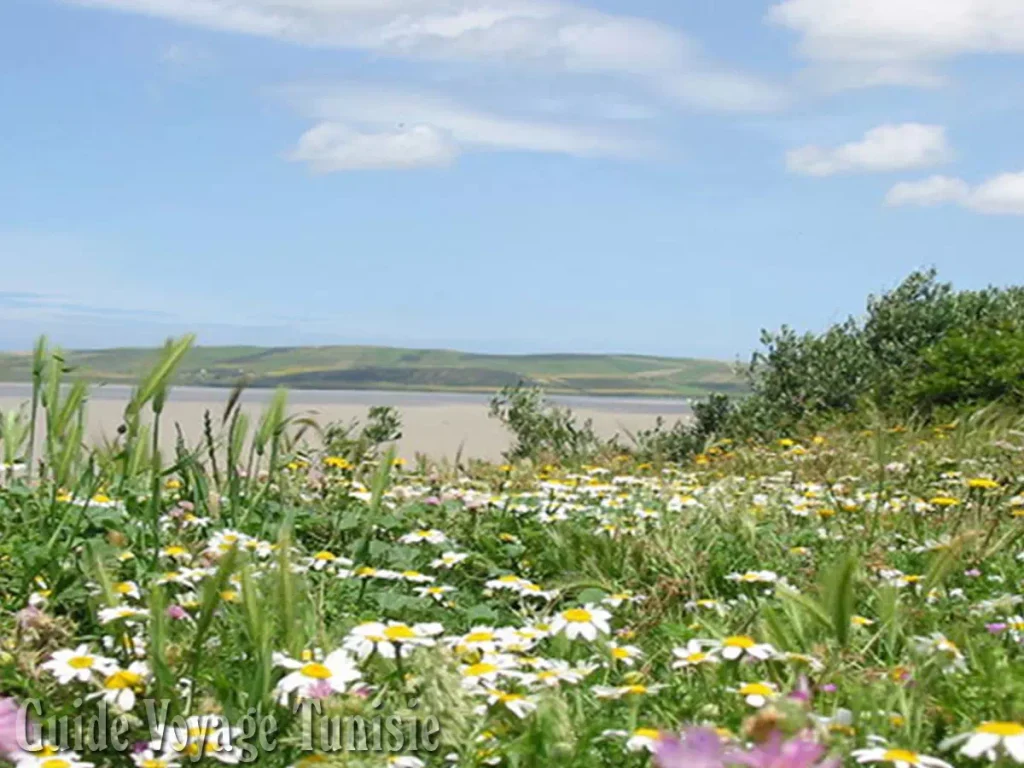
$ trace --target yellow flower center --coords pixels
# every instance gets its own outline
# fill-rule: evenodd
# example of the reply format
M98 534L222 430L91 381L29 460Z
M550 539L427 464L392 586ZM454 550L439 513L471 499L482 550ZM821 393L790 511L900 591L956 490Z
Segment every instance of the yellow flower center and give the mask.
M126 670L120 670L108 676L104 683L104 687L109 690L122 690L140 686L144 680L140 674Z
M582 609L571 609L564 612L562 615L565 620L572 623L589 623L592 619L592 615L589 611Z
M624 648L617 647L612 649L612 654L613 658L620 659L628 659L630 656L630 652Z
M1024 735L1024 725L1015 722L997 721L989 721L981 724L976 730L976 732L1004 737L1018 737Z
M751 683L743 686L739 691L741 695L749 696L750 695L756 695L768 697L773 694L773 690L763 683Z
M158 759L144 759L138 764L139 768L166 768L167 764L166 761Z
M416 638L416 633L409 626L402 624L388 627L384 630L384 635L388 640L399 642Z
M473 632L466 636L464 642L488 642L494 640L494 633L487 631Z
M756 641L752 638L748 636L729 636L723 641L723 645L727 647L733 647L745 649L748 649L756 645Z
M119 594L123 595L128 594L134 591L134 586L130 583L125 582L115 585L115 591Z
M500 669L495 665L490 663L482 662L468 667L463 674L467 677L475 677L493 673L498 671Z
M882 756L882 760L894 762L903 762L912 765L917 765L919 761L919 756L917 753L903 749L892 749L886 751Z
M332 561L336 559L336 556L330 552L326 551L320 551L314 555L314 559L320 561Z
M331 670L322 664L316 663L309 663L302 667L300 671L304 676L319 680L328 680L332 675Z
M644 738L657 739L661 736L658 730L650 728L639 728L634 731L634 736Z
M93 657L85 656L77 656L72 658L68 661L68 665L73 669L79 670L92 668L95 661Z
M60 758L51 758L45 760L40 764L40 768L71 768L71 763L67 760Z

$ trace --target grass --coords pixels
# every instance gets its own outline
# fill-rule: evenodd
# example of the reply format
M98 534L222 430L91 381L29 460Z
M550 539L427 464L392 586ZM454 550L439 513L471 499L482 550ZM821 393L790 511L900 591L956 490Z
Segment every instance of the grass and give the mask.
M593 465L398 462L384 449L329 456L297 435L303 425L285 419L283 391L253 425L232 408L208 420L206 441L162 457L139 413L159 414L173 368L187 343L170 347L136 391L118 444L85 447L77 430L85 395L61 387L60 367L44 363L39 374L41 441L30 461L28 409L5 420L0 514L0 694L39 702L47 714L96 712L105 699L129 711L127 744L152 739L144 701L167 701L171 717L213 716L242 724L253 710L275 722L275 749L254 750L263 766L501 765L531 767L643 766L684 727L710 725L733 750L767 750L775 737L801 739L851 764L876 744L880 763L937 756L959 766L990 762L961 756L957 734L1002 733L991 760L1011 765L1003 745L1024 734L1024 628L1020 592L1024 571L1024 421L985 410L938 429L878 423L871 430L794 436L768 444L715 444L688 465L650 465L620 454ZM435 750L387 740L379 752L337 753L303 749L303 723L293 707L318 696L325 715L413 719L440 728ZM110 748L87 754L99 766L133 765L133 757ZM807 762L777 761L771 766L807 768L822 754ZM236 750L249 749L253 741L236 735ZM90 668L67 658L93 657ZM188 754L188 727L178 745Z
M737 392L743 388L731 365L716 361L629 355L573 355L565 354L512 356L472 354L445 350L421 350L381 347L339 346L267 348L251 347L196 347L191 349L178 370L176 383L213 386L233 386L244 376L251 386L340 389L403 389L488 392L521 381L544 386L549 392L623 395L696 396L714 391ZM126 383L135 381L152 363L159 352L143 348L66 352L66 362L80 378L96 382ZM0 354L0 381L23 381L29 378L30 355L24 354Z

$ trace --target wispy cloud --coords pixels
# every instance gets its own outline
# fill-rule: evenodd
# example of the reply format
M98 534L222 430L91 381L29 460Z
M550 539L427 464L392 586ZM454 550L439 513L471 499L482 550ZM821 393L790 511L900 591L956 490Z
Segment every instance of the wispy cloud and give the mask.
M78 303L63 296L29 292L0 292L0 317L8 319L16 318L29 319L61 318L70 320L76 317L90 317L120 319L124 320L129 319L173 319L175 315L163 311L148 309L134 309Z
M776 4L768 14L769 20L800 33L799 53L815 63L815 73L825 84L838 88L882 85L935 86L943 82L941 63L963 54L1024 53L1024 4L1017 0L785 0Z
M446 165L465 151L516 151L562 154L584 157L603 156L639 156L650 149L646 142L617 135L608 131L549 121L510 118L460 105L442 96L388 89L353 86L294 86L279 91L298 111L319 122L299 139L298 145L289 155L290 159L307 162L316 172L369 168L407 168Z
M262 36L308 46L346 48L418 60L469 61L568 73L627 77L646 87L653 96L684 107L732 111L776 109L787 100L785 89L756 75L719 65L702 52L700 45L680 29L643 18L605 13L557 0L355 0L288 0L245 0L65 0L80 5L146 14L212 29Z
M935 166L949 161L954 157L943 126L908 123L897 125L884 125L869 130L862 139L835 147L823 147L811 145L792 150L786 154L787 167L792 172L815 176L828 176L841 173L886 172Z
M978 213L994 215L1013 215L1024 216L1024 172L999 174L975 186L960 178L935 175L919 181L899 183L892 187L885 198L888 206L915 206L932 207L945 204L954 204Z

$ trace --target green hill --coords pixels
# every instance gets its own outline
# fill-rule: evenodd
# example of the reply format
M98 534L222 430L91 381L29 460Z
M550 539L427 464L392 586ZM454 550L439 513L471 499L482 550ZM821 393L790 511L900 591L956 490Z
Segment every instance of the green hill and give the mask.
M737 392L743 389L730 364L717 361L632 355L540 354L536 355L485 355L446 350L426 350L362 346L333 346L325 347L197 347L189 352L180 370L179 385L231 386L244 377L255 387L283 385L293 388L334 389L405 389L447 391L489 391L521 381L544 386L549 392L669 396L699 395L714 391ZM80 377L110 383L131 383L154 361L156 353L153 349L123 348L119 349L71 351L65 354L66 362ZM31 360L27 353L0 354L0 381L29 381Z

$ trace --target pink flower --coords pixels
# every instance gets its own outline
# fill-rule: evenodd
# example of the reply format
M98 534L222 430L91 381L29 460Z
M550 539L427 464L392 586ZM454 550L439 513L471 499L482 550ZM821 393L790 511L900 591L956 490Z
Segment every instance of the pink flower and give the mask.
M20 729L25 728L25 721L21 719L21 709L16 701L12 698L0 698L0 756L8 756L20 752L21 743L19 737L30 737L31 733L22 733Z
M737 753L731 758L731 762L751 768L838 768L839 760L832 758L819 763L826 751L824 746L804 736L797 736L787 741L783 741L780 733L776 731L763 743L744 753Z
M719 736L712 728L690 728L680 738L665 736L657 742L654 757L655 764L660 768L724 768L729 755Z
M176 604L171 604L166 610L166 615L173 620L181 620L189 617L189 615L185 609L181 606Z
M326 699L333 695L335 692L331 685L325 680L320 680L307 688L306 693L310 698L319 699Z

